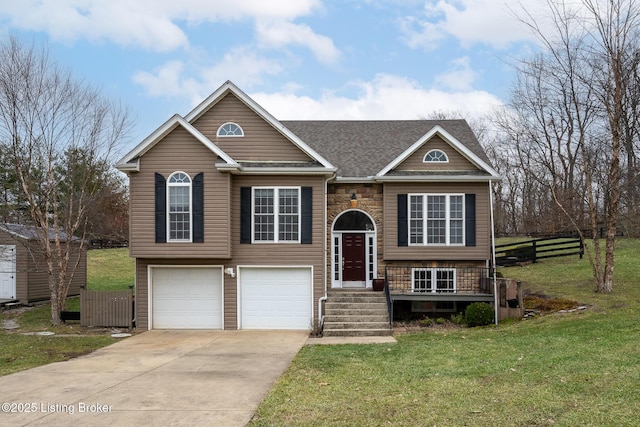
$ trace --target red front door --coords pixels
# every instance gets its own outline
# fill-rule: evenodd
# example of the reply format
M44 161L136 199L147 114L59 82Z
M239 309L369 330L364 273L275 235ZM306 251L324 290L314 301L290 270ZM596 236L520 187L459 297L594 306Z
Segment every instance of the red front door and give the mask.
M365 281L366 277L365 252L365 235L362 233L344 233L342 236L343 272L342 281Z

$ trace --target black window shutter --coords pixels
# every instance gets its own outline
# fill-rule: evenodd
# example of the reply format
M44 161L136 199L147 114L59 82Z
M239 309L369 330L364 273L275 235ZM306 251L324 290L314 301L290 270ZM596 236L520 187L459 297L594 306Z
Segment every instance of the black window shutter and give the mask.
M166 194L166 181L162 174L155 173L155 239L156 243L166 243L167 239L166 235L167 225L166 227L167 219Z
M398 206L397 205L398 213L398 246L408 246L408 194L398 194L397 198Z
M193 177L192 190L192 203L193 213L192 217L193 223L193 237L192 241L195 243L204 243L204 182L203 174L202 172Z
M312 244L312 187L302 187L301 192L301 244Z
M476 246L476 194L465 194L465 246Z
M251 204L252 206L251 193L252 195L251 187L241 187L240 202L240 243L251 243Z

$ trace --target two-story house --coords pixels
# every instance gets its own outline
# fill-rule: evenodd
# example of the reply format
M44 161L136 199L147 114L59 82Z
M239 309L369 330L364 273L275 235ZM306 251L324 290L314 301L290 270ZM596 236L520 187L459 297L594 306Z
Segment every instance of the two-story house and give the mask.
M375 279L385 279L395 302L406 300L405 309L418 310L477 300L493 301L492 289L487 286L491 261L491 182L499 179L465 120L354 121L279 121L232 83L226 82L186 116L174 115L118 162L117 167L130 178L130 255L136 259L136 319L138 328L273 329L308 329L322 317L322 303L329 289L353 287L371 288Z

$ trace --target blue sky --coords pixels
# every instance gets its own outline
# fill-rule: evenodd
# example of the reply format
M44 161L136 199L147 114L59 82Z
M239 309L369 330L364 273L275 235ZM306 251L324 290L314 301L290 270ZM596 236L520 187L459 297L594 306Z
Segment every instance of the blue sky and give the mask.
M5 40L11 33L26 43L45 43L53 57L76 76L101 88L104 95L128 106L136 119L131 138L122 149L128 150L175 113L184 115L225 81L230 79L278 119L407 119L426 118L435 111L458 111L466 118L478 118L505 102L514 74L510 64L536 47L535 40L501 0L233 0L22 0L0 4L0 36ZM527 7L541 4L535 0L523 0Z

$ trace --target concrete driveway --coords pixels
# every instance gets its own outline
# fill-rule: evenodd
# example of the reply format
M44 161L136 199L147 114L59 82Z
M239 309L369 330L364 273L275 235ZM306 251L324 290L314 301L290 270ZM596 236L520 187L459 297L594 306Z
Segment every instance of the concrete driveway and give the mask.
M39 367L0 378L0 425L63 425L108 426L128 425L177 426L188 425L243 426L248 423L263 398L274 382L285 370L307 339L307 332L271 331L151 331L130 337L83 357Z

